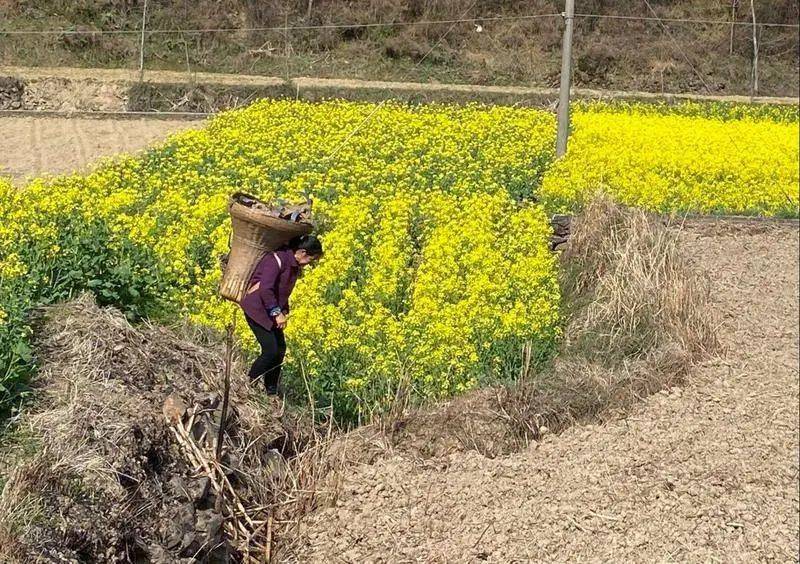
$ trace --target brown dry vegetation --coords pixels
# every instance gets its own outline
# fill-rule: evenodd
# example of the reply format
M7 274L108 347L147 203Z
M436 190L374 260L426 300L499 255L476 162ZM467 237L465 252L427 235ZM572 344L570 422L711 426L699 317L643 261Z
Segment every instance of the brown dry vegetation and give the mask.
M484 84L557 86L561 37L561 18L482 21L480 33L474 23L367 28L347 27L312 30L232 31L227 33L152 35L147 40L146 65L151 68L257 74L453 82ZM575 36L575 84L579 86L607 89L732 94L749 94L752 57L751 27L735 26L732 54L730 25L669 23L671 39L656 22L577 18ZM391 0L294 0L289 2L234 0L170 0L150 4L149 29L251 28L381 22L418 22L464 18L522 16L563 11L562 0L531 0L523 3L506 0L417 0L406 2ZM8 65L137 67L138 63L138 35L0 36L0 64ZM52 28L138 30L141 24L142 0L84 0L68 2L5 0L0 3L0 19L11 29ZM761 95L795 96L798 92L798 30L771 27L758 29ZM651 1L660 17L731 20L730 0ZM645 3L616 0L586 0L577 2L577 13L652 16ZM770 0L756 3L758 22L798 23L797 0ZM741 3L734 17L742 23L751 19L746 3Z
M73 302L46 309L38 325L37 353L42 363L35 384L35 400L6 442L1 469L6 477L0 500L0 562L174 562L193 557L210 562L225 562L231 555L239 562L249 542L232 538L231 526L244 518L231 512L232 491L222 497L207 473L195 466L171 424L164 418L171 413L185 423L192 411L175 413L175 405L203 407L190 418L196 422L190 434L211 459L219 416L222 357L208 341L202 345L180 339L173 331L148 325L133 328L118 311L98 308L88 296ZM317 476L333 458L323 456L324 446L311 424L250 388L235 364L231 403L221 467L250 518L261 525L248 546L269 545L269 536L278 535L313 504Z

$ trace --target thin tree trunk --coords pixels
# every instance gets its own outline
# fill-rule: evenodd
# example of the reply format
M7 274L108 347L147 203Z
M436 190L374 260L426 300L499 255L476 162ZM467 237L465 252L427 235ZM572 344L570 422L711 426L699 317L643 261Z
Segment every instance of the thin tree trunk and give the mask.
M730 39L729 51L729 55L733 55L734 34L736 14L737 0L732 0L731 5L732 8L731 13Z

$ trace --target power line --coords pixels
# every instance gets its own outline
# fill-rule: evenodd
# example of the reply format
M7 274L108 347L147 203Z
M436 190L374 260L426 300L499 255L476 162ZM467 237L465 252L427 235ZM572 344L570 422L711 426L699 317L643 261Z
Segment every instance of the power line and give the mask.
M494 21L511 21L561 17L561 13L545 13L528 15L483 17L443 20L425 20L409 22L338 23L334 24L259 27L247 28L216 28L194 29L149 29L146 34L174 34L242 32L269 31L293 31L335 29L369 28L384 27L403 27L423 25L470 23L482 23ZM83 30L49 29L47 30L0 30L0 34L19 35L36 35L59 34L71 35L112 34L138 34L141 30Z
M576 13L574 17L622 20L649 21L661 23L684 23L718 25L731 25L750 26L755 25L750 21L735 21L683 18L663 18L656 16L633 16L606 14L598 14ZM774 22L766 22L764 23L758 23L759 26L772 27L795 28L800 28L800 24L790 24Z
M687 64L701 82L704 87L709 94L714 94L701 74L693 64L688 56L681 46L674 37L669 29L666 25L665 20L659 17L648 0L643 0L649 10L653 15L652 19L656 21L681 55Z
M562 17L561 12L525 15L481 17L444 20L425 20L409 22L338 23L334 24L237 28L170 29L153 29L145 31L147 35L164 34L189 34L246 32L291 31L393 27L407 27L425 25L469 23L482 23L500 21L516 21ZM667 18L605 14L577 13L573 17L621 20L678 23L710 25L728 25L753 26L753 22L686 18ZM142 30L93 30L46 29L42 30L0 30L1 35L115 35L140 34ZM800 24L791 24L775 22L758 22L757 26L787 28L800 28Z
M688 56L674 37L669 29L661 18L657 14L649 0L642 0L659 24L663 31L668 37L675 47L680 53L694 74L695 74L709 94L713 94L711 89L697 68L693 64ZM741 152L740 148L736 141L729 131L725 130L725 131L736 151Z

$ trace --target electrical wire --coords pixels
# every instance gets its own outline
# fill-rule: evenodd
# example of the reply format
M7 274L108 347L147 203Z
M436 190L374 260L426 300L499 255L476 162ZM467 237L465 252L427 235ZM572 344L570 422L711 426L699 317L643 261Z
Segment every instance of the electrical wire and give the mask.
M608 14L598 14L576 13L575 18L592 18L622 20L649 21L663 23L689 23L694 24L751 26L754 24L749 21L735 21L717 20L684 18L668 18L641 16L632 16ZM758 23L759 26L772 27L795 28L800 28L800 24L790 24L774 22L766 22L764 23Z
M649 10L653 15L652 19L658 22L664 32L681 55L689 67L701 82L708 93L713 95L712 91L701 74L693 64L681 46L674 37L669 29L666 25L664 20L659 17L648 0L643 0Z
M643 0L648 9L653 15L660 25L663 31L667 36L675 47L680 53L687 64L700 81L707 92L713 96L713 92L697 68L696 68L664 22L661 20L648 0ZM737 153L742 151L735 139L727 129L725 131Z
M291 31L388 27L403 27L425 25L436 25L466 23L482 23L496 21L511 21L561 17L561 13L545 13L543 14L536 14L512 16L498 16L454 19L446 20L424 20L409 22L338 23L334 24L259 27L245 28L215 28L193 29L158 29L146 30L146 34L215 33L238 32L275 31ZM0 34L17 35L36 35L59 34L69 35L92 34L140 34L142 29L132 30L85 30L48 29L44 30L0 30Z
M278 26L239 28L155 29L145 30L146 35L165 34L191 34L214 33L288 31L393 27L402 27L467 23L482 23L504 21L518 21L562 17L563 13L544 13L538 14L507 16L493 16L456 19L384 22L320 24L316 25ZM693 24L702 25L726 25L753 26L753 22L687 18L668 18L606 14L576 13L575 18L587 18ZM77 30L65 29L19 30L1 29L0 35L110 35L141 34L141 29L129 30L91 30L87 29ZM793 24L774 22L760 22L755 25L766 27L800 28L800 24Z

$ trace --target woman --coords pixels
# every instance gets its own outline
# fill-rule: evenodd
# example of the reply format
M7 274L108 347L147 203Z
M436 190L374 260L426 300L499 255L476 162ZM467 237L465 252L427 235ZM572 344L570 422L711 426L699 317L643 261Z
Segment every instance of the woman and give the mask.
M289 297L302 268L321 257L323 253L321 243L318 238L312 235L305 235L294 239L285 247L274 252L267 253L259 262L251 278L247 293L240 303L248 323L261 347L261 354L254 362L249 372L250 380L262 378L268 395L276 395L282 365L286 349L284 334L289 312Z

